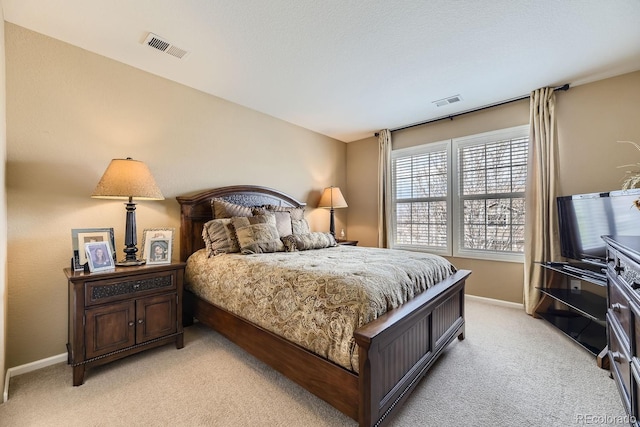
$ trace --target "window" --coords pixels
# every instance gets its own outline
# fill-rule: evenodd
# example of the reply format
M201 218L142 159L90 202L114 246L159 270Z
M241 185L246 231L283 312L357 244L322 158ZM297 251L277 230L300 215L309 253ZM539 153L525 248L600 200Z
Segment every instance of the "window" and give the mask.
M527 174L528 125L514 128L392 151L393 215L393 247L427 251L444 255L512 261L521 261L524 249L525 186Z

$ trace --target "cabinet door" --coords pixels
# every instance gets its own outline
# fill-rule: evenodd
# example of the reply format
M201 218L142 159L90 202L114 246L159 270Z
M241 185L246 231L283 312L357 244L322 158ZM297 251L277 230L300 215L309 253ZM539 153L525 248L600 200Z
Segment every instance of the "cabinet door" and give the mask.
M86 317L85 338L86 348L85 350L87 359L128 347L135 344L135 303L132 301L125 301L125 302L88 309L85 311Z
M143 298L136 301L137 326L136 329L136 342L140 343L157 338L172 334L177 331L177 314L176 293L167 294Z

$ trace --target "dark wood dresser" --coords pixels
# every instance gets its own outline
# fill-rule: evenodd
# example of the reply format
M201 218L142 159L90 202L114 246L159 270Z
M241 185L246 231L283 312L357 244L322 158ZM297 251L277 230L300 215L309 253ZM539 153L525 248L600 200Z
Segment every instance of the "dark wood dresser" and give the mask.
M617 384L623 404L630 417L631 424L635 426L639 425L636 421L640 412L640 292L640 236L602 236L607 245L607 274L608 290L607 331L608 351L611 373Z
M73 368L73 386L82 385L86 368L106 363L154 347L174 342L178 349L183 347L182 300L185 262L160 265L149 265L133 267L119 267L112 271L91 273L80 272L65 268L64 272L68 278L69 308L68 337L68 362Z

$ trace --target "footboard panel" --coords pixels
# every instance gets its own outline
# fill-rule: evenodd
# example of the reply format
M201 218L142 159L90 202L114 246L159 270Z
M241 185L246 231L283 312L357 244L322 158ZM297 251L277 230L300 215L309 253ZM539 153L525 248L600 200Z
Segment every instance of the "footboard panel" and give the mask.
M469 275L470 271L459 271L455 275L373 322L366 325L356 331L355 337L359 347L360 369L360 413L359 417L361 426L377 426L386 424L389 414L402 404L445 347L457 336L462 338L464 333L464 290L465 280Z

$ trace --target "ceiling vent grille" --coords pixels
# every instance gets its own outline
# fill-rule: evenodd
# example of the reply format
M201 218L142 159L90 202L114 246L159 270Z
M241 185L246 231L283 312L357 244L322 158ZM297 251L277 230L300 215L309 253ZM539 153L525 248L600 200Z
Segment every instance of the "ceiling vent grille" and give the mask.
M446 106L447 105L458 102L462 100L462 97L459 95L456 95L452 96L435 101L431 102L433 103L438 107Z
M152 48L170 55L180 59L184 59L189 53L189 52L174 45L168 41L150 32L143 43Z

